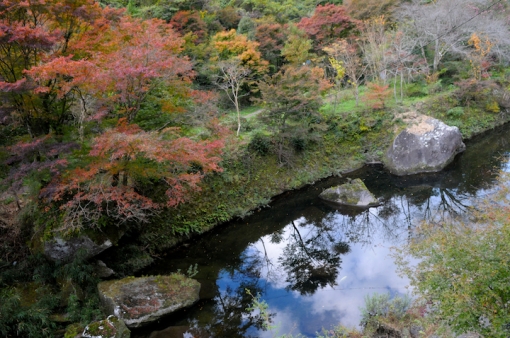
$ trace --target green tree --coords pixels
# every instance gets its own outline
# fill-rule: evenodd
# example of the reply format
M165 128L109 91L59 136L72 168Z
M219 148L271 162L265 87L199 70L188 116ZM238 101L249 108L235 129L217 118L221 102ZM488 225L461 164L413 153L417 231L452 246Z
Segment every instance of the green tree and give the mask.
M242 5L245 9L262 13L267 16L271 16L281 23L285 23L290 21L297 20L311 13L314 9L317 3L316 1L312 0L243 0Z
M321 68L305 66L288 66L272 76L267 76L259 84L263 103L266 108L262 116L263 119L276 135L276 150L279 160L283 164L291 164L293 150L302 150L307 141L313 138L313 131L321 126L321 116L318 110L322 104L322 96L331 85L324 77L324 72Z
M295 65L304 63L309 60L316 56L311 52L313 43L312 44L312 40L308 39L307 34L294 25L289 25L288 35L287 41L281 51L281 55L284 56L285 60L290 63Z

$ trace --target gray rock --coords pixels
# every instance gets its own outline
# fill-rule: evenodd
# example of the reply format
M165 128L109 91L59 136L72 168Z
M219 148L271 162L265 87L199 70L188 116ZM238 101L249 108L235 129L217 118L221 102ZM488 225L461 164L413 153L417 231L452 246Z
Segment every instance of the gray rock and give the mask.
M105 250L111 247L113 244L111 240L107 238L103 239L97 243L89 237L85 235L80 236L75 238L65 239L58 237L56 237L44 243L44 254L51 260L57 262L68 262L73 260L80 249L86 252L85 257L86 258L94 257Z
M361 207L369 207L376 206L380 204L378 200L374 196L366 187L362 180L358 178L342 185L329 188L323 191L318 197L327 201L342 205Z
M134 277L128 277L120 280L106 281L98 284L99 294L100 298L107 313L113 314L122 320L130 328L139 327L143 325L157 320L161 317L180 309L191 305L199 300L200 283L181 274L173 274L166 276L156 276L136 278Z
M441 170L454 160L455 155L465 150L465 146L462 140L461 134L458 128L449 126L436 119L431 118L427 118L419 124L411 127L403 131L396 137L386 155L384 163L391 173L399 176L428 172L436 172Z
M115 274L114 270L113 270L107 266L106 265L103 261L99 260L97 260L97 261L94 265L94 271L96 275L100 278L107 278L112 276Z
M123 321L112 315L109 315L107 319L92 323L86 326L82 334L82 338L130 338L130 331L126 326Z

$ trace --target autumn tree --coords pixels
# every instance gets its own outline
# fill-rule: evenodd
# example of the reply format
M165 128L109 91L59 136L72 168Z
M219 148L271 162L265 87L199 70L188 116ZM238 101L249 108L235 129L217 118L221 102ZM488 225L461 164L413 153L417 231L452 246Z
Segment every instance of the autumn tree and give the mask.
M281 53L287 62L294 65L300 65L316 57L316 55L312 52L312 48L313 44L312 40L308 38L306 32L300 29L296 26L292 24L288 26L288 30L287 34L288 38L283 47Z
M489 77L487 70L490 64L488 57L491 50L494 44L488 38L483 36L481 38L477 33L473 33L468 41L468 45L472 46L474 48L470 52L468 57L470 62L474 78L479 81L484 77Z
M119 111L131 121L135 118L141 104L145 98L151 87L151 83L157 79L162 80L168 86L169 90L174 92L178 95L188 95L186 88L190 83L193 75L192 66L188 59L180 56L183 41L177 34L170 25L159 19L146 20L142 21L128 17L124 17L114 29L108 44L115 47L112 51L100 51L96 55L98 66L103 69L98 80L98 84L102 85L105 91L113 94L108 99L118 107Z
M104 25L121 13L110 9L102 9L94 0L85 0L19 1L1 0L0 5L0 90L3 106L12 107L17 121L23 125L32 137L48 133L50 129L58 133L62 133L61 127L70 117L70 100L68 96L58 96L52 91L34 92L34 86L24 72L56 58L69 54L69 46L77 36L81 34L100 21ZM51 87L54 83L48 82L45 87Z
M336 39L348 37L353 34L357 24L356 20L352 19L347 13L345 7L331 4L317 6L313 15L309 18L302 18L300 22L296 25L301 29L305 31L314 42L314 45L319 52L322 48L331 43Z
M207 35L207 25L201 17L199 13L194 11L179 11L171 18L170 23L173 28L183 36L189 33L194 35L193 42L198 43L203 42Z
M122 115L133 121L155 80L162 80L167 89L173 92L174 100L177 95L188 97L189 93L186 89L192 75L190 62L178 55L182 42L168 25L156 19L145 21L125 17L111 25L107 31L91 29L81 37L86 41L79 40L70 49L78 53L85 53L78 48L89 47L86 51L87 60L76 59L71 56L56 58L46 63L33 67L25 73L36 86L34 92L39 93L50 93L58 99L67 98L68 108L74 115L79 127L79 138L84 141L84 122L90 119L99 118L107 112L115 109ZM163 105L168 112L177 109L170 104ZM90 49L91 42L97 44L98 48Z
M237 115L237 122L238 126L236 135L239 136L241 127L240 106L239 100L242 86L247 80L250 73L249 69L240 65L240 60L231 60L229 61L221 61L218 65L220 72L216 80L218 87L224 91L229 99L234 104Z
M267 76L258 84L262 95L261 101L266 108L261 117L275 134L276 151L281 164L291 164L293 149L302 150L306 142L313 139L313 131L321 127L319 109L322 103L322 98L326 91L331 85L324 77L324 71L320 68L306 66L287 66L272 76Z
M390 94L389 85L381 83L373 82L369 82L367 85L367 91L365 95L366 100L368 105L373 109L383 109L385 106L385 102L387 98Z
M218 164L220 160L219 156L222 146L222 141L198 142L177 136L175 129L167 129L160 132L144 132L137 125L127 124L126 119L121 119L117 127L109 130L94 139L88 164L57 176L42 192L45 202L58 205L65 218L61 231L68 232L78 231L84 227L96 228L103 222L109 221L117 225L128 223L145 223L163 208L176 206L186 200L190 192L199 189L198 182L208 172L221 170ZM165 198L163 200L156 193L162 186Z
M39 149L39 154L29 156L33 160L28 163L23 159L13 160L8 165L25 177L38 172L48 172L55 178L49 183L48 177L40 175L38 186L44 187L36 204L54 212L56 222L64 213L67 230L77 230L82 226L97 226L99 222L145 222L155 213L165 207L173 207L185 200L190 191L197 189L200 178L209 171L218 170L220 142L195 142L181 137L167 129L160 132L145 132L132 124L148 94L155 86L168 92L168 101L161 105L162 112L181 111L182 101L188 101L197 93L190 88L192 76L191 61L180 55L183 41L170 25L159 19L143 20L121 15L121 11L97 8L98 11L91 21L76 22L79 27L67 37L58 36L53 45L44 49L33 49L30 55L38 61L15 68L21 78L0 83L5 93L18 95L29 108L19 107L14 113L34 118L37 111L46 109L51 115L47 118L61 118L60 124L68 123L74 117L78 123L78 135L84 145L91 144L85 139L84 124L87 119L99 118L106 113L122 119L117 128L109 130L92 141L92 149L88 155L73 159L73 169L68 168L67 156L71 156L61 138L54 138L49 129L37 131L45 136L28 143L22 142L11 150L28 148ZM166 185L166 198L164 204L155 191L145 190L150 184ZM6 50L19 48L19 44L10 37L2 41ZM41 29L57 25L48 13L44 11L45 24ZM15 175L11 180L13 184L24 180ZM64 1L55 1L55 12ZM45 30L37 30L33 34L43 34ZM14 101L2 100L11 104L19 97L14 95ZM29 46L39 46L33 40ZM20 48L20 53L28 50Z
M283 25L276 23L264 23L257 26L255 30L255 39L259 44L259 49L261 52L264 59L269 61L272 67L276 68L276 69L280 67L282 63L282 50L285 43L286 37Z
M260 51L258 50L259 42L251 41L244 35L237 33L235 29L228 30L230 31L219 32L212 37L211 46L212 44L212 52L211 61L214 62L232 60L238 60L241 65L249 69L255 75L263 75L267 70L268 62L262 58Z
M343 69L343 74L348 77L348 82L353 88L356 101L356 107L359 103L359 87L362 78L365 74L366 66L363 65L362 59L359 51L354 43L350 43L346 40L339 40L324 48L324 50L329 57L332 64L335 62L339 63Z
M95 64L89 61L81 60L73 60L71 56L66 57L62 56L54 59L47 63L33 67L24 73L33 81L35 85L39 84L34 91L36 93L53 94L57 100L62 100L67 99L62 103L69 105L66 110L72 111L71 106L74 101L78 102L76 118L78 125L78 132L81 143L84 141L84 124L87 118L93 115L91 104L88 100L88 95L97 93L96 86L89 80L94 78L100 70Z
M262 77L268 70L268 62L262 58L261 54L258 50L259 42L251 41L244 35L236 34L235 29L230 31L220 32L213 36L211 43L212 52L210 62L210 68L212 72L212 78L223 90L228 89L227 93L230 101L235 105L238 116L238 129L240 125L239 112L238 113L239 105L238 99L242 96L246 96L256 90L256 81ZM251 81L246 81L249 73ZM235 95L231 96L235 87ZM232 81L234 77L236 81Z

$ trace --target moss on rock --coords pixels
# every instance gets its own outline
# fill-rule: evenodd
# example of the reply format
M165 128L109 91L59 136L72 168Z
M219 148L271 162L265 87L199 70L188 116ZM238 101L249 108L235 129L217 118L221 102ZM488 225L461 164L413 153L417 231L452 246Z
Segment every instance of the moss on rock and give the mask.
M124 321L128 327L137 327L156 320L162 316L191 305L196 302L199 298L200 283L179 273L166 276L156 276L136 278L134 277L128 277L120 280L106 281L98 284L99 294L107 313L114 314Z
M122 320L120 320L115 316L110 315L107 319L91 323L92 324L87 325L82 334L82 337L87 338L130 338L130 332Z
M320 198L335 203L343 205L361 207L370 207L379 205L379 202L367 188L361 179L357 178L345 184L327 189L319 195Z

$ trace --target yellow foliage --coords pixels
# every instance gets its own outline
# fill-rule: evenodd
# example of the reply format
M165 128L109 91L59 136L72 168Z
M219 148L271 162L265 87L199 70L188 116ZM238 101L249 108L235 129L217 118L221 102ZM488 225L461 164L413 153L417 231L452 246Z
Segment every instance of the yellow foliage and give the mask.
M343 66L343 62L331 57L329 59L331 65L336 72L336 76L334 77L338 80L341 80L345 75L345 69Z
M474 50L471 51L469 58L470 63L475 80L481 80L482 77L486 77L490 74L483 68L486 68L487 61L487 57L491 50L494 44L490 41L488 37L480 37L476 32L473 33L468 41L468 45L474 47Z
M492 101L492 102L487 103L486 108L487 111L494 113L498 113L500 112L500 108L498 103L496 101Z
M475 33L474 32L468 42L469 45L474 47L477 54L478 54L482 57L483 57L487 56L491 49L493 45L493 44L487 37L483 40Z

